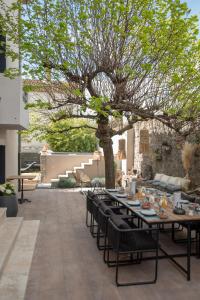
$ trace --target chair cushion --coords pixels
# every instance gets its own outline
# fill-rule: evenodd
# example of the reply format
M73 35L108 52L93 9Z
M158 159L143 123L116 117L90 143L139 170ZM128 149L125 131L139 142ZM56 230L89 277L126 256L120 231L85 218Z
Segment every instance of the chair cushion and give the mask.
M193 194L193 196L191 195L189 195L183 192L181 192L181 199L187 200L191 202L195 202L196 198Z
M154 184L161 182L158 180L148 180L147 183Z
M155 180L153 184L153 185L158 186L160 185L161 181L159 181Z
M120 215L118 215L112 214L111 217L112 222L120 229L129 229L131 228L125 220L124 221Z
M168 183L162 182L160 182L159 185L160 186L164 188L166 188L167 184Z
M190 226L190 230L193 230L200 231L200 222L194 222L196 223L192 223ZM187 224L183 223L179 223L184 227L187 228Z
M111 208L107 205L106 204L104 201L101 201L99 204L100 209L106 214L109 215L113 214L112 213L112 212Z
M171 185L173 184L167 184L166 187L167 191L168 191L172 193L178 191L182 190L181 189L181 186Z
M91 192L93 191L88 190L87 194L90 198L94 198L95 197L95 193Z
M149 233L142 231L134 231L134 233L133 231L127 240L126 238L126 242L120 244L120 250L122 251L126 251L147 250L156 249L157 245L156 241L153 238Z

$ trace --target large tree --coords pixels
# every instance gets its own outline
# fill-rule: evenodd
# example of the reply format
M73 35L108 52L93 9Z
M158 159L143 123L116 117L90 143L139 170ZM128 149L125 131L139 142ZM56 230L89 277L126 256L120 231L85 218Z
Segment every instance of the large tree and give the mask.
M131 127L134 122L151 118L155 118L181 133L183 129L187 131L192 128L194 119L198 120L199 112L199 62L199 46L197 25L197 17L189 15L189 11L186 4L176 0L48 0L19 1L19 6L14 5L10 10L5 7L1 10L6 11L6 17L2 15L1 21L4 26L4 30L15 43L20 42L20 48L23 59L23 70L26 75L43 81L43 85L49 96L48 110L54 112L49 114L54 121L71 117L88 118L95 119L97 124L96 134L104 151L106 182L107 187L114 187L114 170L112 140L113 135L122 133ZM112 117L121 117L125 115L128 122L123 128L114 131L110 124ZM20 25L18 29L12 18L12 10L20 8ZM69 108L72 104L79 107L78 111ZM58 91L62 96L57 98ZM38 104L43 105L41 99Z

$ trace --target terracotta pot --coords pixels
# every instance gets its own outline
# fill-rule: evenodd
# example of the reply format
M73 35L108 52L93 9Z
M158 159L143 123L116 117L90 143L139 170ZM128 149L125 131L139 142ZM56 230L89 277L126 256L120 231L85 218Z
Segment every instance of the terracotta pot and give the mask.
M15 217L17 216L18 208L18 204L17 200L16 195L11 195L7 196L0 196L0 207L6 207L7 209L7 214L6 212L7 217Z

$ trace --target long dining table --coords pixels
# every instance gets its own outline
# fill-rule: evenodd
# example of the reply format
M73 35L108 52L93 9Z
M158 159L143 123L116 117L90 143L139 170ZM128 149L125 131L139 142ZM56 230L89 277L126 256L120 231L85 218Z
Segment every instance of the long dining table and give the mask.
M177 267L183 271L186 275L187 280L190 281L191 277L191 256L196 255L196 253L192 253L191 248L191 226L195 223L199 222L200 222L200 218L200 212L197 212L193 215L186 214L184 215L178 215L173 213L173 208L168 205L165 211L167 218L165 219L160 218L157 214L153 216L146 216L141 213L141 206L130 206L128 203L130 199L118 196L116 196L120 193L112 192L106 190L106 192L109 196L125 206L139 219L143 222L150 228L154 226L159 227L160 229L161 225L170 224L174 225L176 223L180 224L180 223L184 224L187 229L186 248L187 248L186 252L182 253L178 253L170 254L160 244L159 248L163 255L159 255L159 259L167 258L171 260ZM186 257L186 267L185 267L175 259L180 257ZM200 227L200 223L199 223L199 227Z

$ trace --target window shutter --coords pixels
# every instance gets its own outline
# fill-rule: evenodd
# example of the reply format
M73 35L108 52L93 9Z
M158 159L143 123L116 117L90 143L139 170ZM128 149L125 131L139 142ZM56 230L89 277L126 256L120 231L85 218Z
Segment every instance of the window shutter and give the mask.
M6 56L5 51L6 53L5 49L6 51L6 37L4 35L0 34L0 73L3 73L5 71L6 67Z

